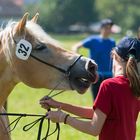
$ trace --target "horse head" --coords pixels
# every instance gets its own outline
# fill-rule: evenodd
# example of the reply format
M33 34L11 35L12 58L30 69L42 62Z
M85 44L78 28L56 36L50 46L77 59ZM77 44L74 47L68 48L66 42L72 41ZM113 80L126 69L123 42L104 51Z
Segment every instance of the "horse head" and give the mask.
M6 61L9 66L10 70L11 76L15 83L22 82L31 87L38 88L56 89L69 90L75 90L82 94L89 88L90 84L97 81L97 67L96 63L92 60L88 58L79 55L70 51L66 50L60 46L58 42L51 38L37 23L38 13L31 19L33 20L28 20L28 13L26 13L19 22L14 22L10 24L7 28L3 30L1 34L1 38L4 38L4 31L7 33L6 39L1 39L1 44L3 48L4 55L7 57Z

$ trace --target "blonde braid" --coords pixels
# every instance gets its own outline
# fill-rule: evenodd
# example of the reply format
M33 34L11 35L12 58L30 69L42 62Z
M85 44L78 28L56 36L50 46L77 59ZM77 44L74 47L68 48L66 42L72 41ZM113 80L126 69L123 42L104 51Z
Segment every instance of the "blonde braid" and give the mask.
M134 96L136 96L138 99L140 96L140 78L139 74L136 60L134 55L129 55L129 58L126 65L126 75L129 80L130 84L130 88L131 86Z

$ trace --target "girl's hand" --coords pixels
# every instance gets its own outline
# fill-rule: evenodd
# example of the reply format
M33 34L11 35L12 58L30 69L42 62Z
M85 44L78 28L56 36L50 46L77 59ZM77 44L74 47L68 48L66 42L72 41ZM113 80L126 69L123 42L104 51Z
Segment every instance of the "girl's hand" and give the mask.
M61 106L60 107L60 102L56 101L52 99L47 96L44 96L41 100L40 98L40 102L39 102L42 108L47 109L47 110L51 108L60 108Z
M64 122L65 118L67 115L67 114L63 112L59 109L56 111L50 111L47 113L47 117L46 118L51 120L51 121L55 123L58 122L59 123Z

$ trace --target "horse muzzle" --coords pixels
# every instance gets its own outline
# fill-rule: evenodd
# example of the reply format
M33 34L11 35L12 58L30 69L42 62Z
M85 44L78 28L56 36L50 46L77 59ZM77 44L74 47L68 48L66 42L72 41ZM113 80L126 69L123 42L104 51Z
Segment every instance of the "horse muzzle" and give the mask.
M90 85L96 83L98 79L97 69L97 65L94 60L88 59L90 58L81 57L79 61L73 66L70 72L69 81L70 79L70 84L72 89L77 91L78 93L82 94L86 92Z

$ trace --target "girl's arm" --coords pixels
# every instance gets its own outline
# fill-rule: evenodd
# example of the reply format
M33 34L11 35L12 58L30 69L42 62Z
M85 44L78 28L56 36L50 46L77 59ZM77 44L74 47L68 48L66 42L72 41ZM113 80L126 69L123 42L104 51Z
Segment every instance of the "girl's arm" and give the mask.
M40 100L40 103L43 108L48 109L51 107L52 108L60 108L65 111L73 114L77 116L79 116L83 118L92 118L93 114L93 110L92 107L84 107L76 106L69 104L56 101L52 99L44 99L44 98Z
M106 118L106 116L103 112L98 109L96 109L93 116L92 121L87 121L89 122L85 121L77 120L77 119L70 117L67 118L67 122L66 123L76 129L82 132L95 136L99 135L101 131Z
M73 117L69 116L68 116L66 120L66 118L67 114L59 110L57 111L52 111L48 112L48 114L47 118L51 119L54 122L64 122L77 130L81 131L81 132L95 136L99 135L101 131L107 116L102 111L98 109L96 109L93 116L91 121L89 121L79 120Z

